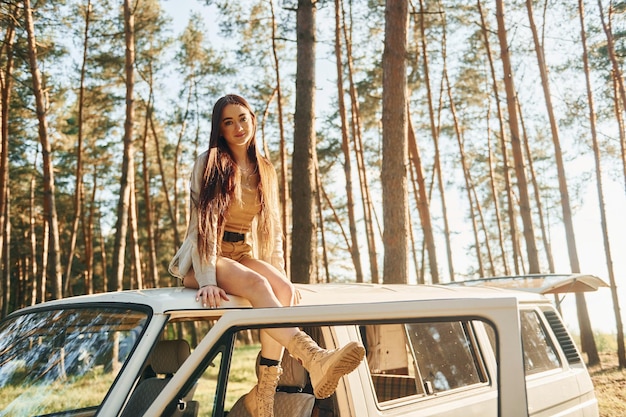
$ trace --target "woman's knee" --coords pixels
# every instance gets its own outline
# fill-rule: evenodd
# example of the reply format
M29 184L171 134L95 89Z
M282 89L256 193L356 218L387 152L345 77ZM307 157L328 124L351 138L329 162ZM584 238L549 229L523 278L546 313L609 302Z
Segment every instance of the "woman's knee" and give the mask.
M270 293L272 292L272 288L268 280L262 275L257 272L251 270L244 273L245 286L247 287L247 292L251 294Z
M274 291L276 298L280 301L283 306L287 306L294 305L296 290L294 286L291 282L285 280L281 280L281 282L277 285L275 285Z

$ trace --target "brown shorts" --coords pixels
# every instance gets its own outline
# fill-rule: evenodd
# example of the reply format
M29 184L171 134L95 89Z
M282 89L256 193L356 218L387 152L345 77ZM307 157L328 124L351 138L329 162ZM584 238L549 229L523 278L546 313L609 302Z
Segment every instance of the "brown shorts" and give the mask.
M231 259L237 262L240 262L245 259L249 259L253 258L252 253L252 247L244 241L234 242L230 242L222 241L221 248L221 256Z

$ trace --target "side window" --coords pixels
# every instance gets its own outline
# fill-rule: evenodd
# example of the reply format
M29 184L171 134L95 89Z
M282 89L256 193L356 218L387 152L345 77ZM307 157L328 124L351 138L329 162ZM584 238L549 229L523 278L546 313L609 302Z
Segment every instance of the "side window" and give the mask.
M486 383L488 379L470 321L443 321L441 322L392 324L363 326L362 332L367 348L367 357L373 384L379 403L413 396L424 397L478 384Z
M537 312L530 310L520 312L522 339L522 343L524 355L526 376L562 367L554 346L538 316Z
M416 380L416 369L412 353L407 340L404 324L365 325L361 332L367 350L367 361L378 402L382 403L393 400L423 394L422 385Z
M479 366L479 360L475 342L467 322L442 322L440 323L429 323L407 324L407 330L424 386L434 393L438 393L487 381Z
M177 346L181 342L187 344L191 353L197 345L213 326L214 322L210 317L194 320L169 322L164 329L160 340L152 353L148 366L144 373L143 379L149 378L166 379L172 377L173 369L168 370L171 374L165 374L159 369L163 366L154 362L158 358L158 363L165 362L170 368L176 361L178 369L186 359L178 350L168 349L165 354L161 351L157 355L158 344L172 342ZM210 361L207 367L199 378L182 395L182 399L188 409L189 415L195 415L199 417L212 417L217 399L218 387L218 380L222 363L223 354L219 351ZM172 354L171 358L166 357L167 353ZM157 365L158 369L151 369Z

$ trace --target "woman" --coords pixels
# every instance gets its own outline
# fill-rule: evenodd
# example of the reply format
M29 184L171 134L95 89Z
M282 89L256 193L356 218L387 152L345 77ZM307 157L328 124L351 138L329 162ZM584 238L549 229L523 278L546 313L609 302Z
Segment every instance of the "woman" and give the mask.
M283 240L278 211L278 192L276 173L270 162L258 152L256 144L256 117L246 99L236 95L226 95L214 104L209 149L197 158L191 177L191 214L185 240L170 264L170 273L182 279L184 287L197 289L196 298L204 307L217 308L230 294L244 297L255 307L279 307L297 304L297 292L285 275L282 245ZM316 398L325 398L333 393L341 377L355 369L363 358L365 351L360 344L353 342L338 350L332 351L321 349L308 335L296 328L272 328L261 331L261 357L257 384L246 396L244 403L250 414L256 417L273 417L274 393L282 371L280 363L285 348L308 369Z

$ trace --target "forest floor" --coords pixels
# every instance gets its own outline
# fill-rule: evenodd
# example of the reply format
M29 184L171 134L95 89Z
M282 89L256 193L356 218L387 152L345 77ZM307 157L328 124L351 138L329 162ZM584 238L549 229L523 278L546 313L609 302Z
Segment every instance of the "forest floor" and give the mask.
M598 400L599 410L600 417L622 417L626 416L626 369L619 369L618 364L617 352L600 352L601 365L588 368L594 384L596 396Z

